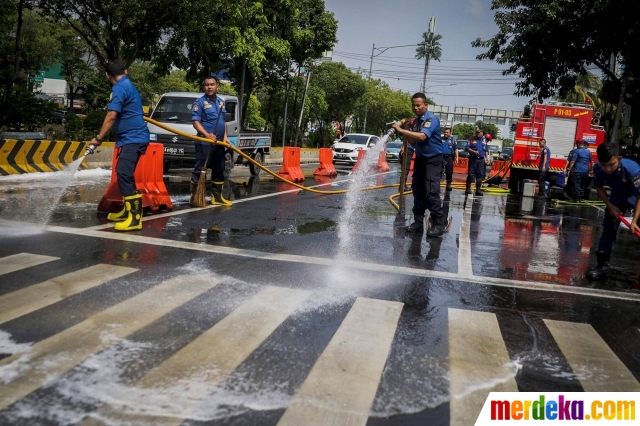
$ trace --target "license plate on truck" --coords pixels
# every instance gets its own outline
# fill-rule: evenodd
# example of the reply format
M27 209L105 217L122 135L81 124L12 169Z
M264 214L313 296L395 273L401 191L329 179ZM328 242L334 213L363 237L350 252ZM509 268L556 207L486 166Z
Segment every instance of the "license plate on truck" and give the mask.
M183 157L184 153L184 148L170 147L164 147L164 152L165 154L176 155L180 156L181 154Z

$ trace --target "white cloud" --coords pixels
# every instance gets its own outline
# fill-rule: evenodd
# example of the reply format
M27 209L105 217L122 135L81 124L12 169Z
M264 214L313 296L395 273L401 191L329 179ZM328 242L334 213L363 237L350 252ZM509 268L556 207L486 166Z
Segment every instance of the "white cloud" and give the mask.
M479 17L484 15L487 10L485 6L483 4L482 0L468 0L468 4L466 10L469 14Z

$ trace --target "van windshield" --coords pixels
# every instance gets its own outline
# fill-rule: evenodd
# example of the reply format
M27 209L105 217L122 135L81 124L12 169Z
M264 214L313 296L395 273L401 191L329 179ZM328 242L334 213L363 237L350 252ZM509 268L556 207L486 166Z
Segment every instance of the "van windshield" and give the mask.
M160 121L176 121L191 122L191 109L193 104L196 100L198 96L190 97L174 97L168 96L166 97L162 97L152 114L150 118Z

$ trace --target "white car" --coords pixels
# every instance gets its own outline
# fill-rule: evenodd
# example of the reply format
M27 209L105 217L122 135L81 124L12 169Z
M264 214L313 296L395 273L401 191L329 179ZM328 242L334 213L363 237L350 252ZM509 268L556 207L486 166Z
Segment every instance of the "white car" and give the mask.
M362 134L352 133L350 134L346 134L332 146L333 156L334 163L340 162L344 162L352 164L356 164L358 157L358 152L362 150L367 150L379 141L379 137L367 134Z

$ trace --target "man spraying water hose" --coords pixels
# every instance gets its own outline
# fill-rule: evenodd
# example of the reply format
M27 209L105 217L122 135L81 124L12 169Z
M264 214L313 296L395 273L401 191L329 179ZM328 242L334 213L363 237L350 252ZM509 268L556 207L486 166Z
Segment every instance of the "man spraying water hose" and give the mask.
M413 212L415 221L407 228L407 232L413 232L421 234L424 232L424 216L426 209L430 211L431 226L427 232L427 237L440 237L444 231L444 224L442 202L440 195L440 178L443 166L443 147L440 124L438 117L427 110L427 99L425 93L415 93L412 98L412 109L416 116L413 126L408 130L403 129L400 124L396 123L391 126L399 134L413 140L416 155L412 187L414 202Z
M622 215L630 208L634 208L634 215L629 227L632 233L640 231L638 223L640 216L640 166L632 160L624 159L620 156L618 147L614 144L602 144L597 149L598 162L594 167L594 185L599 196L606 204L605 216L603 222L603 231L600 238L596 254L597 266L586 274L588 279L598 280L604 278L609 268L609 263L620 223L618 216ZM611 194L608 196L604 188L605 184L611 188Z
M123 197L124 207L120 212L108 214L108 220L116 222L114 230L123 231L142 229L142 195L137 191L134 176L135 169L140 157L146 152L150 139L149 131L145 122L141 98L137 90L127 75L127 71L124 64L117 59L109 62L105 65L106 77L112 86L112 92L111 99L107 107L108 111L99 134L93 138L87 151L88 155L94 152L95 147L100 145L109 132L111 128L115 126L116 136L116 149L120 149L116 169L119 188Z

